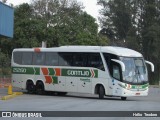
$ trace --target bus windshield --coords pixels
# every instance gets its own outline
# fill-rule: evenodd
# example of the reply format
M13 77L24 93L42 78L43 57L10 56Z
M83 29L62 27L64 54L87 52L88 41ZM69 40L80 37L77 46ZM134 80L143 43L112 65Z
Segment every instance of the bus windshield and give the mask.
M148 82L146 69L143 58L134 58L124 57L120 57L120 59L125 65L125 70L126 71L122 72L123 80L125 82L137 84L145 83Z

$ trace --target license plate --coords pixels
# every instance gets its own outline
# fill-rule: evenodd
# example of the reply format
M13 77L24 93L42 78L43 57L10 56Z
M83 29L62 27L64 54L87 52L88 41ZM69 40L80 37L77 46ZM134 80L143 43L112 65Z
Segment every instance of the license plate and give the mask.
M140 95L140 93L136 93L135 95Z

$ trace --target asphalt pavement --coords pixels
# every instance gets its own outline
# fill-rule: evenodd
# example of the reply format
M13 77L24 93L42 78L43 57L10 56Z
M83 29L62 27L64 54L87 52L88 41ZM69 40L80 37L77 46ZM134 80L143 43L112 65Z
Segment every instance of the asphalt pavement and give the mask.
M145 97L128 97L126 101L122 101L119 97L106 97L102 100L98 99L98 95L85 94L69 93L65 96L58 96L54 94L50 93L46 94L46 95L26 94L21 95L9 100L4 101L0 99L0 111L160 111L160 88L155 88L151 87L149 90L149 95ZM56 117L52 118L42 118L45 120L51 119L62 120L66 119L70 120L75 119L73 120L85 119L89 119L93 120L102 119L106 120L111 119L111 120L118 119L126 120L130 119L139 120L139 119L144 120L142 119L147 120L154 119L159 120L159 118L155 117L148 118L140 117L130 117L132 118L124 117L119 117L121 118L113 117L84 117L76 117L72 118L68 117ZM0 94L4 94L7 90L8 89L4 89L0 88ZM14 89L14 91L20 91L25 92L24 90ZM35 118L28 118L31 119L37 119ZM6 118L9 119L11 118Z

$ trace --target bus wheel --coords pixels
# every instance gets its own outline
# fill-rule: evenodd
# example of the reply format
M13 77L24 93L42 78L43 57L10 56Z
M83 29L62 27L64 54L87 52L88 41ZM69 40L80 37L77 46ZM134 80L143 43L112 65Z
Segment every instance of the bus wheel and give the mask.
M43 95L44 93L44 84L42 82L38 82L36 85L36 93L40 95Z
M30 95L31 94L35 92L35 87L32 81L27 81L27 91Z
M58 92L57 94L61 96L63 96L67 94L67 92Z
M101 84L99 87L99 99L103 99L105 94L105 91L103 86Z
M121 97L121 100L126 100L128 98L126 97Z

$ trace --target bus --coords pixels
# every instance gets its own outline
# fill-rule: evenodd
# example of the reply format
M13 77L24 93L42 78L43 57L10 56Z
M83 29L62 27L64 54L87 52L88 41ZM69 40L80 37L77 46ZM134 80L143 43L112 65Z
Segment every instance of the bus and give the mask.
M121 47L105 46L60 46L62 47L44 48L21 48L13 50L11 63L12 69L12 85L19 88L26 89L29 93L33 93L42 94L46 91L52 91L60 95L66 95L68 92L83 93L97 94L101 100L105 96L114 97L121 97L122 100L126 100L127 97L134 96L147 96L149 87L147 67L146 68L146 63L150 65L151 71L154 72L154 66L150 61L145 61L143 57L140 53L130 49Z

